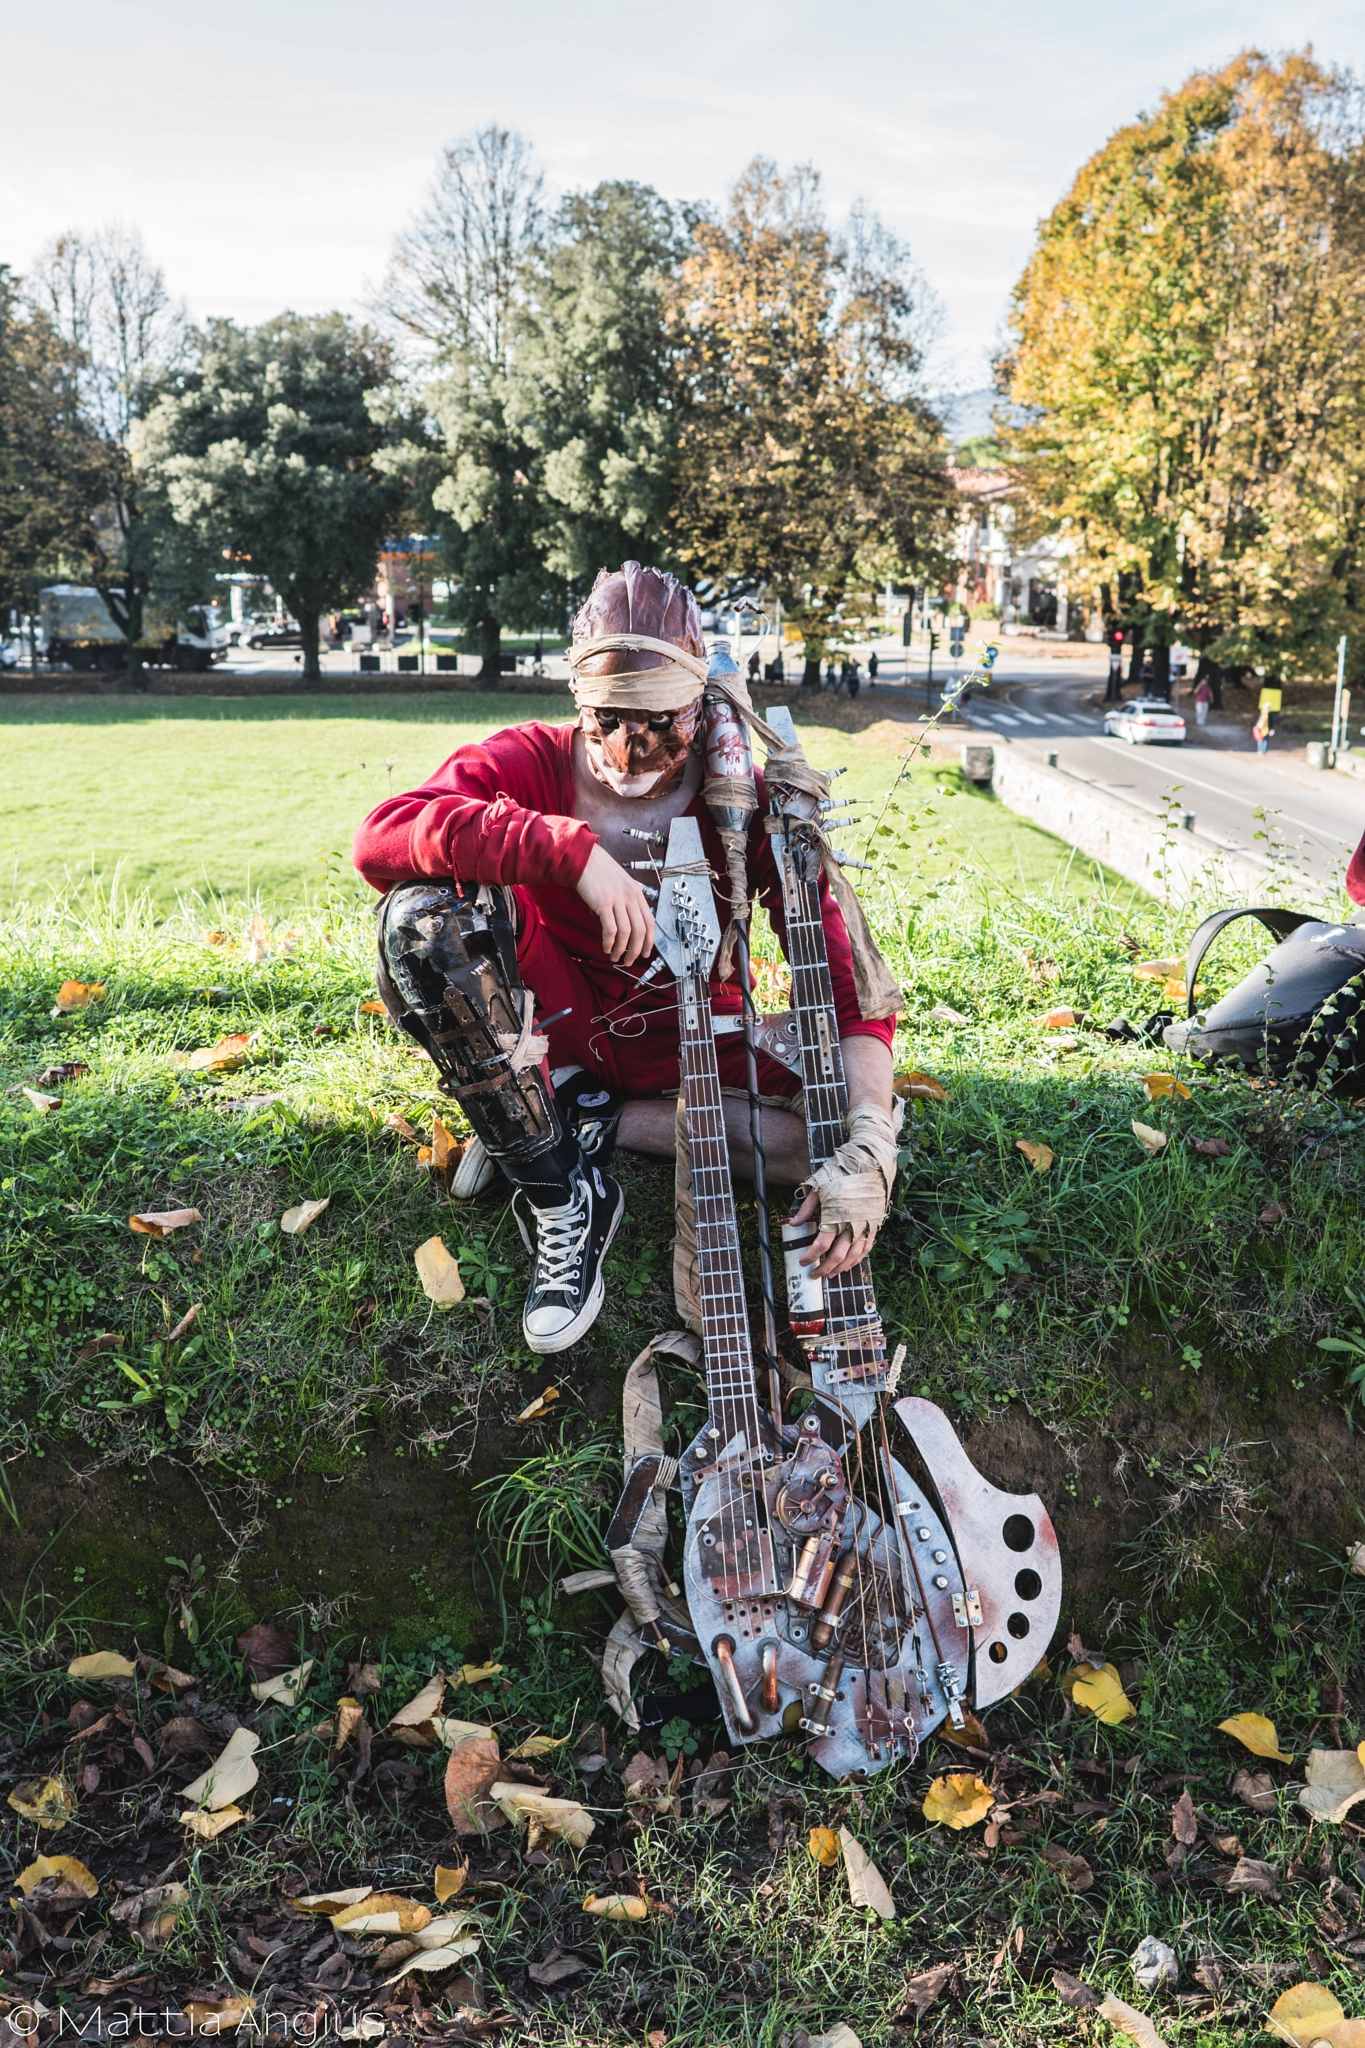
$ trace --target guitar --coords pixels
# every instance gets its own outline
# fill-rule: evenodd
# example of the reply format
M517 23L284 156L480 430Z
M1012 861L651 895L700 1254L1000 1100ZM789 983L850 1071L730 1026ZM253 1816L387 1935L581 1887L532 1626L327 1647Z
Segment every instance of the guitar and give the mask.
M926 1488L888 1456L885 1484L865 1463L859 1430L886 1379L860 1363L861 1381L846 1394L834 1381L796 1424L762 1408L758 1398L710 1001L710 975L721 937L697 821L681 817L671 825L656 914L656 945L676 979L684 1105L692 1168L708 1420L679 1462L687 1522L683 1577L693 1631L712 1672L729 1734L736 1743L804 1732L810 1754L836 1778L916 1755L921 1736L951 1712L961 1720L962 1663L944 1653L962 1580L944 1571L953 1555L947 1529ZM871 1349L869 1317L876 1318L869 1285L851 1300L859 1355Z
M1055 1532L1041 1500L997 1489L971 1465L944 1413L927 1399L907 1398L893 1404L916 1454L926 1496L935 1500L952 1542L941 1541L928 1512L912 1496L904 1468L892 1455L886 1422L889 1383L885 1342L867 1260L845 1274L813 1282L798 1257L816 1233L813 1226L785 1227L791 1327L809 1361L817 1408L835 1419L825 1432L844 1455L875 1466L880 1495L905 1531L912 1576L933 1637L941 1694L950 1717L959 1724L964 1697L980 1712L1023 1683L1043 1654L1061 1611L1061 1567ZM782 888L793 1011L800 1048L811 1164L822 1163L843 1143L848 1100L829 970L820 887L822 866L817 798L768 780L772 843ZM789 709L775 706L765 718L787 747L799 744Z

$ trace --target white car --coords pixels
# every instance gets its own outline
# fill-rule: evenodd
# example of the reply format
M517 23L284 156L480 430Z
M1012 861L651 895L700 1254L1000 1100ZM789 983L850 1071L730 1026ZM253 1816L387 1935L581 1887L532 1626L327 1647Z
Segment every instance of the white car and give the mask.
M1130 744L1182 744L1186 736L1185 721L1166 700L1141 698L1113 708L1105 713L1103 727L1104 735L1123 738Z

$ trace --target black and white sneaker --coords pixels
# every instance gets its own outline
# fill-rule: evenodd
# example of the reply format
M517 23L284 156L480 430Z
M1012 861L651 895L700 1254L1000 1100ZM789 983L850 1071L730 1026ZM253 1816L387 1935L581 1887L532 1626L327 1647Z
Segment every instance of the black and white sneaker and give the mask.
M581 1068L556 1070L552 1077L556 1107L563 1125L577 1136L583 1158L601 1167L608 1165L615 1146L617 1130L625 1104L625 1098L612 1089L597 1076Z
M624 1214L624 1196L617 1182L594 1165L585 1163L574 1172L572 1198L560 1207L536 1207L519 1190L514 1199L514 1214L524 1242L534 1253L534 1265L523 1313L523 1332L529 1348L536 1353L555 1353L570 1347L593 1326L606 1297L602 1264Z

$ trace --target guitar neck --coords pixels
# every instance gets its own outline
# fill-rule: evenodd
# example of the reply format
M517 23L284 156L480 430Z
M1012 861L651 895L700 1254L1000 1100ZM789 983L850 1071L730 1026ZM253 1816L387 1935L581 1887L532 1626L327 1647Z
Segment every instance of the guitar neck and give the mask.
M725 1449L738 1435L750 1450L757 1450L761 1441L752 1349L708 984L706 976L692 972L679 979L677 986L682 1078L693 1191L708 1403L713 1426L720 1432L718 1449Z

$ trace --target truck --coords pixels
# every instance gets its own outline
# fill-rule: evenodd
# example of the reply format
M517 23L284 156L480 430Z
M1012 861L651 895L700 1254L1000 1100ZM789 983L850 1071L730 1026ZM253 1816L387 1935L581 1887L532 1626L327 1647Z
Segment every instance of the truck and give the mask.
M46 662L85 671L115 671L127 666L127 643L95 587L59 584L43 588L39 595L39 637ZM204 672L227 654L230 635L216 604L190 606L178 611L151 600L144 607L143 633L137 647L142 665Z

